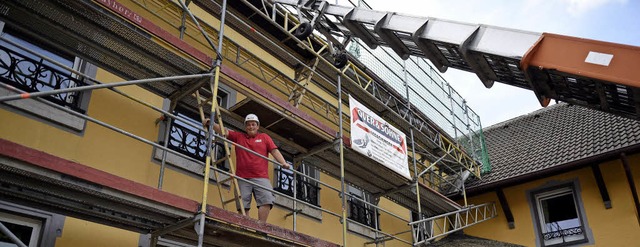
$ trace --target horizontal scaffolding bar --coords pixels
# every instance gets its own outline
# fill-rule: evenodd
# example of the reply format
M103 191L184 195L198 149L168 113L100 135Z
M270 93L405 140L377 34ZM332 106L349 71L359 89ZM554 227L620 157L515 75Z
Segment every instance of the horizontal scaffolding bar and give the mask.
M98 89L140 84L156 82L163 82L172 80L189 79L194 79L213 76L209 73L204 74L185 75L177 76L172 76L156 78L143 79L126 81L110 83L91 85L75 87L54 90L41 92L34 92L32 93L26 92L16 95L12 95L0 97L0 102L23 99L33 98L65 93L73 92L88 91Z

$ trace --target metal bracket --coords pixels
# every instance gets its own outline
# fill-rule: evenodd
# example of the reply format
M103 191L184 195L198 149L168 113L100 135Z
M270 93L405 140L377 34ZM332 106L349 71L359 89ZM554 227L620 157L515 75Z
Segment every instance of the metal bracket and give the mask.
M177 230L182 229L192 224L196 223L199 219L198 215L195 216L191 218L187 218L180 221L175 224L167 226L163 228L153 231L150 233L152 241L157 238L168 233L170 233Z
M498 198L500 203L503 210L503 212L507 221L509 229L514 229L515 227L514 217L512 213L505 195L502 189L497 189L496 192Z
M610 209L612 206L610 197L604 180L600 169L598 164L595 164L591 166L591 167L597 184L605 207L606 209Z
M284 216L285 219L289 217L290 216L291 216L295 213L300 213L304 210L300 209L295 209L297 210L292 210L292 212L288 213Z
M207 214L211 213L210 212L209 208L207 206L206 208L206 212L203 213ZM203 204L201 203L199 203L197 209L201 209Z

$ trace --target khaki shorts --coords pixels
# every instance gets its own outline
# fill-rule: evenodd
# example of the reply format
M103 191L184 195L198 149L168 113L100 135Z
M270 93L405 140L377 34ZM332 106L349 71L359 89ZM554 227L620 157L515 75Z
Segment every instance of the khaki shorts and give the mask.
M266 205L272 206L275 198L272 192L268 190L238 179L238 184L242 197L242 202L245 210L249 210L253 193L256 200L257 207L261 206ZM247 180L251 182L267 188L271 188L271 184L268 178L250 178L245 180ZM240 206L238 202L237 205L238 212L240 210Z

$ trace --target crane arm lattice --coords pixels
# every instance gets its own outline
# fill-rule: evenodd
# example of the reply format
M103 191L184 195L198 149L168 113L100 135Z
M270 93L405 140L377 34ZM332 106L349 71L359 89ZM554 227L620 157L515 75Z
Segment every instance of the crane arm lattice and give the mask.
M456 211L408 223L411 227L414 241L414 247L424 243L428 243L438 238L474 225L491 219L497 217L497 212L495 203L492 202L484 204L466 207Z
M370 47L387 46L405 60L411 55L428 58L442 73L450 67L475 73L487 88L491 87L495 81L533 91L542 106L547 106L551 99L559 100L608 112L635 119L640 119L640 70L629 69L631 65L640 63L640 47L598 41L546 33L538 33L480 24L471 24L435 18L415 16L356 7L334 5L319 0L272 0L276 3L291 6L307 12L313 11L326 17L313 19L332 23L323 26L337 26L333 33L349 37L357 37Z

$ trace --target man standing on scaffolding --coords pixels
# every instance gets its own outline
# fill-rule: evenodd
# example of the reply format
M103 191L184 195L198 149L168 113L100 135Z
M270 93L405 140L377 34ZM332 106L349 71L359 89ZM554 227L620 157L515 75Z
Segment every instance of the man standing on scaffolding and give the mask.
M259 221L266 222L275 198L272 192L261 187L271 188L271 184L268 174L268 160L257 156L241 148L235 148L237 169L236 170L236 175L251 182L251 184L242 180L238 180L238 184L242 197L242 203L245 209L245 214L249 216L249 212L252 194L254 195L258 209L258 217ZM273 141L266 133L258 133L260 126L259 118L254 114L248 114L244 121L246 133L229 130L223 134L219 125L214 123L213 129L216 133L224 135L228 139L267 158L270 153L280 165L285 169L289 169L289 165L284 159L282 155ZM237 206L239 214L241 211L240 206L238 202ZM209 119L206 119L205 125L209 125Z

